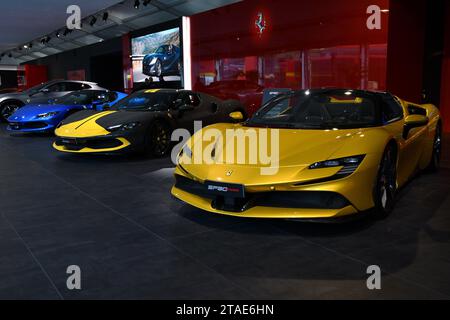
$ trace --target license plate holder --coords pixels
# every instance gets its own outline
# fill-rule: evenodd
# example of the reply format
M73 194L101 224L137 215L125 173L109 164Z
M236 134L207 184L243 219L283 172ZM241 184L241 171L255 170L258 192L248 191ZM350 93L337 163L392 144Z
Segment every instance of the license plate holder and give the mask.
M213 181L205 181L204 186L205 184L206 191L210 194L219 196L223 196L227 198L229 197L232 198L245 198L245 190L244 185L240 184L225 183Z

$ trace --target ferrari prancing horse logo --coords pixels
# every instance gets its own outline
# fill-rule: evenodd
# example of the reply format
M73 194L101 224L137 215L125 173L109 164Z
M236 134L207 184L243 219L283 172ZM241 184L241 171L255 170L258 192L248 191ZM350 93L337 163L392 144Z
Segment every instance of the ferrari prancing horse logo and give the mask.
M262 12L260 12L257 14L257 18L255 21L255 25L257 29L259 36L261 37L267 26L266 21Z
M231 176L233 172L233 170L229 170L226 172L226 176Z

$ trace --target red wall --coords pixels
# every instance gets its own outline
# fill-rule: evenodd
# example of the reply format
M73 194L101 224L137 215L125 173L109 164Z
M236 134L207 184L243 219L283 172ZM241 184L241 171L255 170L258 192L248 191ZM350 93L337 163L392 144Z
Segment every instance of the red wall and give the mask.
M383 9L389 9L389 0L348 0L344 1L326 0L305 1L291 0L248 0L197 15L191 16L192 62L193 89L207 92L223 98L240 99L249 109L250 114L256 108L264 87L291 88L344 87L386 90L386 67L388 24L388 13L382 13L381 30L369 30L366 25L368 6L376 4ZM260 11L264 16L266 28L262 34L258 33L255 22ZM246 80L248 84L224 83L225 80Z
M24 66L25 88L26 89L27 89L41 83L48 81L48 73L47 66L36 65L32 65L26 64Z
M446 20L445 41L445 45L442 70L441 95L441 111L444 121L444 132L450 132L450 2L447 2L446 7L446 15L445 22Z
M423 70L425 35L425 24L426 0L390 0L390 7L388 47L387 72L387 90L408 101L419 103L421 99Z

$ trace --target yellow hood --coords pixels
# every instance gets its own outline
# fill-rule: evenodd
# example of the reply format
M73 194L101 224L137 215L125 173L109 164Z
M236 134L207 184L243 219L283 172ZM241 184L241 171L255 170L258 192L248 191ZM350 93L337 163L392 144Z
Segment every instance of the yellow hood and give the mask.
M324 130L277 129L279 137L278 163L272 163L277 166L276 181L274 181L274 174L262 174L261 168L270 166L261 162L255 163L250 163L248 155L244 164L237 163L237 142L234 143L235 156L232 163L218 162L221 153L216 150L226 150L226 144L233 143L226 139L222 148L215 148L216 153L212 164L202 164L188 163L186 154L181 159L181 165L188 173L201 180L209 180L250 185L255 185L271 183L287 183L293 181L305 181L330 176L337 172L341 168L332 168L317 170L307 170L309 166L316 162L341 157L339 151L350 141L357 141L354 154L345 154L344 156L360 155L363 150L359 146L363 145L364 131L369 129ZM264 129L234 125L221 124L208 127L202 130L214 128L219 130L225 136L225 129L243 129L247 134L250 129L259 135L260 130L267 130L269 137L271 129ZM202 137L199 132L194 135L191 146L193 157L201 150L207 154L214 148L208 146L211 142L201 142L201 149L197 147ZM245 145L245 151L247 155L252 147L247 141ZM271 154L269 142L269 156ZM345 153L349 151L346 147Z
M97 113L81 120L63 125L55 130L55 134L60 137L83 138L89 137L106 135L111 133L104 128L96 123L96 120L107 115L108 115L113 113L117 111L107 111L103 112Z

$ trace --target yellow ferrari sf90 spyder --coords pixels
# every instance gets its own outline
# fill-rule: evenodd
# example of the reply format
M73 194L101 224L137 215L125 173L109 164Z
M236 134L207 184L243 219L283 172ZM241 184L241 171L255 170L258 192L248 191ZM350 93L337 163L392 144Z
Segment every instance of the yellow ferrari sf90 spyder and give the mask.
M271 218L332 219L351 216L360 212L373 212L380 218L388 215L394 207L397 190L422 169L436 170L439 165L441 150L441 122L439 110L431 104L420 105L408 102L388 93L341 89L316 89L318 90L295 91L277 96L268 102L246 122L230 124L217 124L202 129L190 138L179 154L172 194L177 198L193 206L215 213L245 217ZM265 153L256 148L263 145L264 139L270 140L266 157L260 157ZM236 139L232 132L239 132L242 136ZM268 164L267 155L276 160ZM231 117L239 119L240 115L233 113ZM238 155L243 150L245 155ZM214 140L212 136L220 137Z

